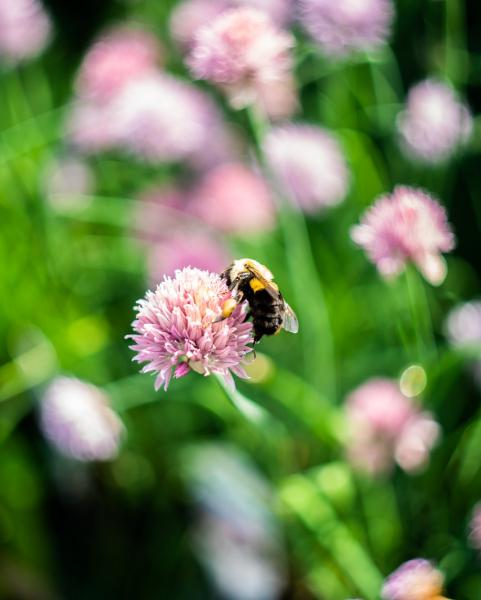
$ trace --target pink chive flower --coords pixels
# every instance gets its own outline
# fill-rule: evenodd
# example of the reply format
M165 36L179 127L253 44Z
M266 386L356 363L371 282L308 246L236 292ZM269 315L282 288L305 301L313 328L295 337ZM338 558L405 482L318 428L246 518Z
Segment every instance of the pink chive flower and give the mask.
M354 242L363 248L382 276L389 278L395 277L404 270L406 262L412 261L421 272L427 281L436 286L443 282L447 271L446 264L441 254L452 250L455 245L455 239L448 221L445 209L434 199L424 191L406 186L397 186L391 195L380 197L364 214L361 219L361 224L351 229L351 236Z
M469 541L471 546L478 551L481 552L481 502L478 502L474 507L472 512L471 517L469 524Z
M248 6L262 10L267 13L274 23L280 26L285 25L292 16L292 5L290 0L185 0L177 5L172 12L170 22L170 29L173 37L184 50L190 50L195 42L195 38L200 29L209 24L224 11L237 7Z
M295 39L288 33L277 29L271 21L266 13L252 8L239 8L224 12L210 24L201 29L198 33L189 58L189 64L193 73L196 78L209 80L223 89L226 93L233 107L241 108L254 103L263 105L263 87L274 82L281 82L291 77L292 60L291 51Z
M230 261L231 257L221 243L211 234L204 230L185 225L172 232L163 235L160 240L149 249L149 257L148 262L149 266L150 282L160 281L164 275L174 275L175 271L189 266L213 272L221 272Z
M151 71L155 68L161 54L159 43L152 34L138 26L120 26L104 34L89 50L84 58L77 76L76 85L77 92L81 97L100 102L108 101L116 95L123 87L134 79Z
M481 351L481 301L471 301L473 302L462 303L454 307L449 313L446 322L446 333L451 344L457 347L472 347L477 348Z
M156 163L169 162L189 159L200 162L202 154L207 155L206 148L210 147L210 138L217 140L216 127L222 128L223 125L214 104L202 92L185 82L160 73L137 79L123 89L111 106L111 110L119 145L145 160Z
M44 50L50 39L52 31L52 25L49 17L44 10L42 4L37 0L0 0L0 57L5 59L9 62L15 63L35 57Z
M54 208L60 210L81 209L89 205L91 201L91 195L94 191L95 185L95 180L94 175L88 164L79 158L71 157L63 157L50 162L47 166L43 175L43 186L46 197L50 205Z
M340 203L345 198L349 183L349 174L346 162L339 144L331 134L322 128L313 126L290 124L273 128L265 139L264 148L269 165L283 192L305 212L312 213Z
M124 427L116 413L109 407L109 397L96 386L71 377L60 376L56 378L47 388L40 402L40 424L43 432L47 438L59 451L67 456L83 461L95 461L110 460L117 455Z
M474 301L456 305L449 313L445 325L446 335L452 346L458 349L469 351L469 363L474 375L475 380L481 387L481 301Z
M223 301L230 296L225 281L217 274L187 267L176 272L174 278L165 277L154 291L148 291L144 299L139 300L136 306L137 316L133 323L135 334L128 336L135 342L131 347L136 353L134 361L146 364L141 371L157 373L155 384L156 391L162 386L167 390L174 368L174 377L179 378L186 375L192 370L204 375L217 374L223 377L228 385L233 386L232 372L242 378L248 377L240 363L252 349L248 345L253 343L252 324L245 321L246 309L244 305L238 307L230 317L219 322L213 322L221 315Z
M197 33L204 27L210 23L226 9L226 2L223 0L186 0L177 4L172 12L170 19L170 29L173 39L180 45L183 50L188 51L193 47Z
M429 79L419 83L412 88L408 95L405 109L398 117L397 125L402 148L409 157L432 164L443 162L447 159L463 144L467 141L472 132L473 126L472 118L466 105L459 100L454 90L448 85L439 81Z
M66 118L64 126L65 136L66 140L79 152L89 155L108 150L114 148L118 142L118 136L116 128L115 115L113 115L108 104L100 104L81 100L72 104Z
M300 0L300 19L301 23L313 39L328 56L341 57L356 52L374 50L385 44L389 36L394 13L393 5L391 0Z
M442 573L429 561L424 559L418 558L409 561L403 564L386 579L381 593L383 600L442 600L442 596L444 577Z
M187 476L187 484L193 498L198 517L194 530L194 547L202 563L223 597L235 600L274 600L280 598L285 584L285 569L284 550L278 524L272 510L273 493L267 482L244 456L227 445L195 446L187 457L184 469Z
M430 451L439 437L439 426L428 412L421 412L411 400L402 394L396 382L385 378L376 378L367 381L351 393L346 400L346 416L350 433L347 450L350 461L360 469L374 475L389 472L395 463L408 472L420 470L427 463Z
M275 209L272 197L264 179L241 163L228 163L220 166L208 172L198 186L192 191L191 212L214 228L228 233L241 234L259 233L271 229L275 223Z

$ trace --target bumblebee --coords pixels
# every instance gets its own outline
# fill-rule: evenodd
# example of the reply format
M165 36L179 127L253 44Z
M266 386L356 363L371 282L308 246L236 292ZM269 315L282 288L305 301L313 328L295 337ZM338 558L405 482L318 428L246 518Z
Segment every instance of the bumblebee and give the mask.
M249 305L249 311L247 318L252 317L254 332L254 341L258 342L264 335L273 335L284 329L289 332L298 333L298 320L292 308L287 304L273 279L273 274L263 265L257 261L247 258L236 260L221 273L221 277L225 280L232 294L232 298L228 299L222 307L222 318L227 318L241 301L247 301Z

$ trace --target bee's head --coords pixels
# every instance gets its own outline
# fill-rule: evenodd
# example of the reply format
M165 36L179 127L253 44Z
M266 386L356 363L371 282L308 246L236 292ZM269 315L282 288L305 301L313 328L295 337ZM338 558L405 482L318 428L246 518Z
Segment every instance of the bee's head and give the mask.
M247 258L243 258L234 261L232 267L231 272L231 276L233 280L237 278L241 273L248 271L253 271L259 273L262 277L268 281L273 280L274 276L268 268L257 261L253 259Z

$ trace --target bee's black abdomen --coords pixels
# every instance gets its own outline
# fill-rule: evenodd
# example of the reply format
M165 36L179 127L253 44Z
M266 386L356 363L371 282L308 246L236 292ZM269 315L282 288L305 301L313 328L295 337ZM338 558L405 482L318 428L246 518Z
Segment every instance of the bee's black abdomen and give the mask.
M272 335L276 333L282 325L283 319L284 302L281 296L274 298L266 291L259 291L250 297L250 306L251 306L255 340L256 342L260 340L263 335Z

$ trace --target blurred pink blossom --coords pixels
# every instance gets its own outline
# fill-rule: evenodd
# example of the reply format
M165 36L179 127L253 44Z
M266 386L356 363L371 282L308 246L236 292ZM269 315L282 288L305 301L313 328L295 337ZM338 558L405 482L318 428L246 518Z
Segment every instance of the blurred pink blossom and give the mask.
M275 209L272 197L264 179L241 163L229 163L220 166L208 172L198 186L192 190L191 210L194 214L214 228L228 233L253 234L271 229L275 224Z
M445 209L433 198L421 190L404 186L397 186L392 194L381 197L365 212L361 219L361 224L351 229L351 236L354 242L364 249L372 262L376 265L380 274L387 278L396 276L404 270L406 262L412 261L431 284L438 285L442 283L446 275L446 265L441 253L452 251L455 245L455 239L448 221Z
M76 83L77 93L83 98L100 102L107 101L111 99L126 85L136 78L154 70L161 55L160 45L153 34L136 25L123 25L112 29L101 36L99 40L94 43L85 56L78 72Z
M66 118L64 126L65 136L68 142L73 145L75 149L85 154L92 154L112 149L118 142L118 135L116 129L116 122L108 104L100 104L79 100L72 104Z
M374 50L385 44L389 36L394 13L392 0L300 0L300 21L311 36L320 46L326 54L334 56L343 56L353 52Z
M324 208L338 204L344 199L348 188L349 174L345 159L338 143L328 131L314 126L289 124L272 129L265 139L264 148L268 162L273 174L279 182L283 192L303 210L309 213L314 213Z
M383 600L443 600L442 596L444 577L442 573L430 562L424 559L418 558L404 563L386 579L381 593Z
M40 403L40 422L42 430L51 443L63 454L84 461L108 460L113 458L117 455L121 437L124 431L123 425L116 413L110 408L108 396L94 385L69 377L62 376L55 379L47 388Z
M471 301L473 302L461 303L454 307L449 313L446 322L446 333L451 343L455 346L473 346L481 350L481 301Z
M210 23L223 12L234 7L249 6L265 11L275 23L282 26L292 17L293 8L291 0L185 0L175 6L170 18L170 27L172 35L183 49L189 50L195 42L195 38L200 29Z
M290 81L292 64L291 50L294 44L294 39L289 33L277 29L270 20L267 14L253 8L239 8L226 11L198 32L189 59L189 64L195 77L208 80L221 87L226 93L233 107L240 108L256 103L267 109L268 105L264 101L265 86L272 93L270 86L274 82Z
M223 0L185 0L175 6L170 19L170 29L173 37L184 50L190 50L195 42L195 38L199 30L210 23L226 9L226 2Z
M174 278L166 277L154 291L148 291L144 299L139 300L135 308L137 316L132 325L135 333L129 336L135 343L130 348L136 352L134 360L140 363L146 363L141 372L156 372L155 389L159 389L162 385L167 389L174 369L174 377L179 378L193 370L204 375L217 374L223 377L228 385L233 386L232 372L243 378L248 377L240 363L252 349L248 345L253 343L252 324L245 321L246 309L244 305L238 306L231 316L219 322L214 322L222 313L222 303L230 295L225 281L217 274L187 267L176 272Z
M481 387L481 301L474 301L456 305L448 314L445 325L446 334L452 346L459 349L468 351L470 359L469 364L477 382Z
M202 563L223 597L233 600L275 600L281 597L285 581L284 549L277 521L273 512L273 493L268 483L246 457L233 447L223 444L198 445L191 452L185 470L188 475L188 484L199 515L194 531L195 548Z
M346 400L346 412L350 435L348 445L348 455L352 463L368 473L377 474L388 472L396 461L405 471L417 471L427 463L430 451L438 439L440 431L439 426L428 412L423 412L408 398L401 393L397 382L384 378L376 378L367 381L351 393Z
M408 95L405 110L399 115L397 124L403 148L408 156L430 163L439 163L450 157L460 145L467 141L473 129L473 121L468 109L464 103L460 102L454 90L448 85L439 81L429 79L419 83L412 88Z
M169 233L165 233L159 241L150 247L149 256L149 266L150 282L155 283L161 280L164 275L174 275L175 271L188 266L213 272L222 272L231 259L221 242L208 232L199 228L195 228L185 225Z
M52 29L52 25L49 17L44 10L42 4L37 0L0 0L0 56L13 63L32 58L42 52L50 40Z
M190 160L195 163L204 164L209 161L214 163L222 158L228 142L226 138L222 138L224 125L214 103L204 93L193 86L179 79L158 73L137 79L123 89L112 104L110 109L119 146L136 154L141 158L153 162L172 162L182 160Z
M64 157L51 162L46 167L43 177L43 186L47 199L51 206L58 209L78 209L86 206L90 203L91 199L90 195L94 192L95 184L94 174L86 162L78 158L72 157Z

